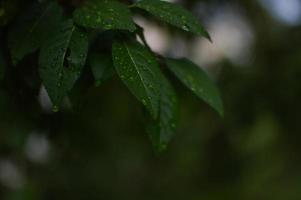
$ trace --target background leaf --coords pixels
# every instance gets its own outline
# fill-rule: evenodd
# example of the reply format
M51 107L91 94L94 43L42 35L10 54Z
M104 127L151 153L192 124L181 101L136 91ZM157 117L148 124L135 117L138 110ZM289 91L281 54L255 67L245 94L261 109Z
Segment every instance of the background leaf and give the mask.
M159 115L157 120L152 120L147 128L154 148L156 151L160 152L166 149L169 142L175 133L178 121L178 106L179 108L177 96L172 86L166 78L163 75L159 78L160 82L160 100Z
M111 78L114 73L114 69L112 60L111 55L106 55L99 53L94 53L90 56L89 57L89 64L90 66L95 79L96 85L97 86L98 86L108 79Z
M199 20L188 11L182 7L176 4L167 2L166 1L156 0L143 0L134 4L133 7L136 7L145 10L155 16L164 21L185 31L193 33L198 35L203 36L211 40L209 35L208 33L203 27L200 23Z
M86 58L88 49L88 39L86 33L74 26L72 20L69 20L61 24L61 25L52 37L48 39L41 50L39 61L40 67L39 69L41 78L52 101L55 106L59 106L62 100L70 89L72 88L75 82L79 77L83 67L85 63Z
M113 62L118 74L129 89L137 98L137 99L143 103L150 112L153 118L157 118L159 107L160 87L160 83L158 79L161 73L156 60L154 56L143 46L139 43L135 41L115 41L113 44L112 55L113 53Z
M116 29L134 31L136 26L132 20L130 10L126 6L121 3L114 1L105 0L103 1L92 0L87 2L84 6L75 10L74 15L74 19L77 24L89 28L96 28L106 30Z
M29 53L33 52L42 46L43 42L50 36L52 31L56 29L62 17L63 12L61 7L55 3L52 2L47 4L42 4L38 3L31 7L27 10L18 18L17 22L9 32L9 44L12 56L13 62L15 64L25 56Z
M221 98L218 90L214 84L203 70L199 67L187 59L166 59L166 63L168 67L177 77L180 80L192 91L200 98L210 105L216 110L217 110L220 115L223 116L223 106Z

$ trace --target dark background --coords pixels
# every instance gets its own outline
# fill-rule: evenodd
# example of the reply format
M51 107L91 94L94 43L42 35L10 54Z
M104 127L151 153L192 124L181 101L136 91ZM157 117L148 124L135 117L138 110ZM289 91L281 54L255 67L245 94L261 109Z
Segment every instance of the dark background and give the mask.
M0 97L0 199L9 200L123 199L161 200L165 199L214 200L284 200L301 200L301 165L300 161L301 139L300 117L301 109L301 0L219 0L195 1L189 0L179 2L197 15L205 25L212 36L213 43L178 32L156 22L146 20L138 16L136 20L145 27L147 39L154 50L169 56L187 56L206 70L216 82L221 91L225 109L225 116L222 120L213 110L171 77L172 81L178 92L181 107L179 128L167 151L160 154L154 153L145 131L144 112L138 103L116 76L99 87L95 87L87 69L68 99L63 110L58 113L52 113L45 91L36 83L37 67L32 60L36 59L36 55L31 55L23 61L22 68L6 68L1 82ZM2 33L6 27L1 27L1 55L7 57L5 50L5 37ZM1 23L4 19L0 9Z

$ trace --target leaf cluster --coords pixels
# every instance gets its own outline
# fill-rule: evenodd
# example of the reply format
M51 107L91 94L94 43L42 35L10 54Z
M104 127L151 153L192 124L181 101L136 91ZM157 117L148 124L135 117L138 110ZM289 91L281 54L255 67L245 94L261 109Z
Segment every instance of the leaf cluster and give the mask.
M129 90L146 109L149 113L147 131L156 150L160 151L164 150L175 132L178 121L178 99L174 88L162 70L166 68L190 90L200 98L214 108L219 114L223 116L223 106L218 90L202 69L190 61L184 58L166 58L153 52L149 47L144 38L143 28L138 26L133 19L133 15L137 12L146 12L161 21L184 31L212 40L208 33L200 23L196 17L179 5L159 0L144 0L127 4L123 1L111 0L87 0L76 4L77 6L70 8L62 5L62 1L45 1L33 3L21 13L8 29L8 44L10 51L11 61L16 67L27 55L38 52L39 73L42 83L45 87L50 98L55 112L59 111L63 101L67 97L77 81L81 76L85 66L89 67L94 76L97 87L116 74ZM94 44L101 42L109 51L102 48L95 48ZM6 11L1 8L1 15ZM143 42L138 42L139 37ZM0 64L3 63L0 56Z

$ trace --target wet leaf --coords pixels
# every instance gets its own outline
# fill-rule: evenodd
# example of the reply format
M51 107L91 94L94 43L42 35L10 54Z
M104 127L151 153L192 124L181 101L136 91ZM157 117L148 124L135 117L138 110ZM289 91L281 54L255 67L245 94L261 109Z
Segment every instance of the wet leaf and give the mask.
M161 72L159 68L156 60L154 56L149 52L147 48L143 46L139 43L135 41L115 41L113 44L112 55L113 53L113 62L117 72L120 77L125 84L137 99L143 103L149 111L153 118L157 118L159 109L160 87L160 82L158 78Z
M63 99L66 95L72 88L74 84L79 77L85 62L87 54L88 46L88 40L86 32L85 32L73 25L72 19L67 21L63 22L56 32L46 41L41 50L39 60L39 71L44 85L56 110L61 103Z
M175 133L178 121L178 101L177 96L172 86L167 79L163 76L160 78L158 77L160 81L160 102L158 119L152 120L147 128L149 134L154 148L157 152L161 152L165 150L168 144Z
M167 2L166 1L156 0L143 0L134 4L133 7L139 8L145 10L153 15L157 17L161 20L166 22L183 30L189 32L196 34L200 36L203 36L211 40L209 35L208 33L203 27L200 23L199 20L188 11L182 7L176 4Z
M178 79L200 98L211 106L223 117L223 104L219 92L217 88L204 71L199 67L187 59L166 59L166 63L169 69L175 74Z
M56 29L61 20L63 11L61 7L55 3L51 2L46 4L36 4L27 10L18 18L17 22L9 32L9 45L12 57L13 63L16 64L26 55L33 52L42 46L45 40L51 35L52 31Z
M82 7L75 10L74 15L74 19L77 24L81 26L89 28L93 28L107 30L118 29L122 30L135 31L135 25L132 19L130 11L125 5L116 1L108 0L98 1L100 0L90 0Z

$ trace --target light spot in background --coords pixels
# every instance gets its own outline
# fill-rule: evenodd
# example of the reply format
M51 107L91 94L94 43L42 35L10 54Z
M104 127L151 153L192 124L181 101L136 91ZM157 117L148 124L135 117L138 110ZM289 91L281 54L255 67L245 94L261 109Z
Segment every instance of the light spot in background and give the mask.
M0 160L0 180L1 184L9 188L14 189L18 189L24 186L24 178L17 166L12 162L9 160Z
M47 162L49 158L50 146L49 142L45 135L32 132L27 139L25 147L25 153L28 159L36 163L43 163Z
M51 113L52 111L52 104L47 92L44 86L42 85L40 89L39 95L38 100L39 98L39 102L43 110L44 111L48 113Z
M155 23L148 21L143 18L139 17L135 17L134 20L136 23L144 29L144 33L146 40L148 44L154 52L162 54L164 54L168 49L170 38L165 29L161 28L160 26Z
M189 48L187 42L180 37L176 37L172 39L172 45L171 43L170 48L168 54L170 54L172 58L173 57L187 57L189 53Z
M259 0L259 1L263 7L267 9L273 17L289 25L297 25L301 24L301 1L299 0Z
M40 105L42 109L45 113L50 113L54 112L55 108L53 106L50 98L44 85L42 85L39 92L38 99ZM66 109L70 110L72 107L72 105L68 96L66 96L63 100L61 109Z
M208 19L206 27L210 34L214 43L210 43L207 39L199 37L195 37L195 40L188 44L183 38L173 37L164 29L164 26L157 25L157 24L146 20L140 17L136 17L135 20L144 30L146 40L154 52L165 55L167 54L173 57L188 57L197 64L203 67L210 67L224 59L228 59L236 65L244 65L250 61L252 47L254 40L254 34L249 24L242 14L232 7L223 7L217 9ZM204 12L204 8L201 4L195 7L195 12L197 13Z
M209 67L219 62L224 59L228 59L235 64L240 65L246 64L249 60L253 42L254 42L254 36L251 28L243 16L233 8L224 8L217 10L215 15L209 18L207 28L213 40L213 44L203 38L196 38L194 42L191 44L192 48L192 54L190 57L194 62L200 65L205 67Z

